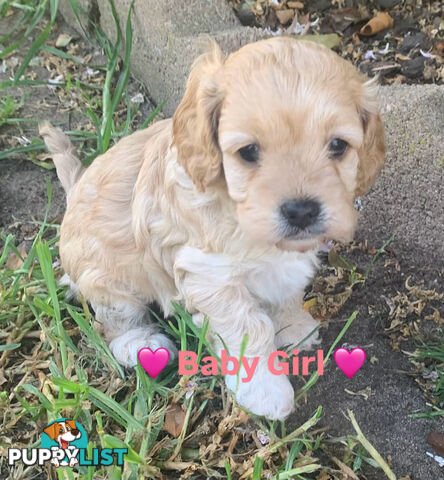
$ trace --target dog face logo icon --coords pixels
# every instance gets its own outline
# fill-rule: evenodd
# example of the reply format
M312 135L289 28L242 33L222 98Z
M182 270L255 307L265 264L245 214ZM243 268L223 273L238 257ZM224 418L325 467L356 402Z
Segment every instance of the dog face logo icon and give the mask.
M88 440L86 431L80 423L74 420L67 418L59 418L46 426L41 434L41 448L8 448L8 465L12 467L17 463L21 462L26 465L43 465L48 461L56 467L63 467L74 468L96 466L110 466L114 464L120 466L124 466L125 455L128 455L128 448L92 448L88 449Z
M59 419L49 424L43 431L42 440L42 448L50 448L55 453L50 461L57 467L64 466L74 467L78 462L78 458L79 449L83 449L87 447L87 436L85 431L82 426L75 421L70 419Z
M58 422L56 421L44 429L44 431L52 440L56 440L60 448L66 450L71 442L81 437L81 432L77 429L75 421L71 420L64 420L66 421Z

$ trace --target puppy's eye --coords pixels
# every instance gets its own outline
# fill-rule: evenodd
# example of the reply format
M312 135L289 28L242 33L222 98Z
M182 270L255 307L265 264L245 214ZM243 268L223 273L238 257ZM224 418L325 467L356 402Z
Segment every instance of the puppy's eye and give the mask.
M245 161L249 163L256 163L259 157L259 146L255 144L250 144L238 150L238 152L241 158Z
M342 156L346 151L348 147L348 143L345 141L339 138L334 138L330 143L328 149L329 147L329 152L331 157L334 158L338 158Z

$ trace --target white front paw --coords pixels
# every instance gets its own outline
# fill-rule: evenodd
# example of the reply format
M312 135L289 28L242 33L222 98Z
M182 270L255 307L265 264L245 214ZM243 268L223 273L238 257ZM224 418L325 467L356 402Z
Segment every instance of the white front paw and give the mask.
M289 318L288 323L284 322L279 322L282 326L276 336L275 342L277 347L289 346L294 348L297 347L299 351L306 350L310 350L320 343L319 331L315 331L321 322L316 320L307 312L302 310L297 313L296 318Z
M173 361L177 354L177 349L171 340L163 334L154 331L152 327L146 326L132 329L112 340L109 346L118 363L126 367L134 367L138 362L138 351L143 348L150 348L153 352L162 347L167 349L170 355L169 359L169 363Z
M199 312L192 314L192 318L193 322L197 327L202 328L204 324L206 316L203 314Z
M289 415L294 409L294 391L287 377L283 375L275 375L271 373L265 360L261 360L258 365L250 382L242 382L242 377L246 376L241 370L238 384L236 375L227 375L225 378L226 384L231 391L236 392L236 399L239 405L257 415L263 416L271 420L283 419Z
M180 271L198 275L203 278L202 283L211 282L210 287L214 287L213 282L217 285L221 285L225 286L225 281L230 278L237 270L230 257L224 254L216 253L205 253L201 250L195 247L183 246L176 254L174 261L174 269L176 276Z

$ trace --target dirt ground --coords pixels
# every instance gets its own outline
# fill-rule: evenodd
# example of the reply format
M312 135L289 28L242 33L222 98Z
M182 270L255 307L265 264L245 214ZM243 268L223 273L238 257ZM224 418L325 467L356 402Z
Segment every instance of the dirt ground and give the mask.
M409 84L444 83L444 69L443 64L444 32L443 5L441 1L381 0L321 0L305 1L283 0L277 1L258 0L254 2L247 0L228 0L242 24L264 28L273 35L279 35L285 32L324 35L338 35L335 49L342 56L356 65L358 69L370 76L379 75L381 83L385 85L405 83ZM377 29L373 35L365 35L361 33L367 23L376 17L384 19L383 28Z
M369 246L379 248L395 231L399 234L376 262L364 287L355 289L345 308L322 329L323 348L328 349L348 317L355 310L359 311L358 317L344 338L343 343L363 347L368 357L376 360L366 362L359 374L349 380L330 362L325 374L308 394L307 403L298 409L288 421L288 429L303 422L320 404L325 408L321 426L329 426L329 433L336 436L353 433L353 428L342 412L352 409L364 433L384 457L389 459L396 474L414 480L436 480L444 477L444 472L435 461L426 455L426 451L432 451L426 440L429 430L444 430L444 421L438 416L434 420L409 418L409 414L420 412L426 408L426 398L415 380L413 368L403 350L412 351L415 345L411 337L398 345L386 330L390 325L390 300L399 292L406 292L406 279L412 275L410 286L422 284L423 289L436 289L443 284L442 226L439 210L442 203L442 166L430 179L428 169L416 169L412 179L404 177L409 171L399 173L398 166L388 165L378 185L366 199L361 226L357 234L357 241L368 241ZM48 171L31 163L26 156L0 161L0 230L13 232L20 241L29 235L29 222L43 218L46 202L46 183L49 179L53 185L52 220L60 221L65 202L62 190L53 170ZM46 87L33 90L20 112L20 116L56 120L65 128L74 123L81 129L81 120L72 112L59 110L57 96ZM429 204L432 218L426 221L423 217L425 210L418 207L418 195L408 189L411 184L415 190L435 185ZM371 256L360 248L344 254L359 265L360 270L365 269ZM381 470L368 469L368 480L378 480L384 478ZM389 138L389 160L400 150L395 141ZM0 129L0 135L19 135L12 127ZM36 125L23 130L22 135L36 136ZM66 25L60 24L59 32L66 31L75 35ZM9 72L0 74L0 81L9 78ZM19 96L23 93L16 90L10 93ZM417 163L413 154L408 162ZM131 88L138 89L138 84L133 83ZM433 234L433 222L438 224ZM428 242L425 249L422 237ZM150 110L148 100L144 108ZM394 183L394 175L401 183ZM406 195L400 199L400 192Z
M0 160L0 229L15 223L41 219L46 207L46 183L50 179L53 190L53 198L50 218L61 221L65 203L63 191L53 168L49 170L38 166L30 160L39 161L44 160L45 153L41 151L31 155L15 154L6 160ZM13 115L31 121L14 125L3 125L0 129L0 150L13 148L28 144L36 139L41 140L38 131L37 122L48 121L65 131L76 130L94 132L94 126L81 107L85 108L86 101L81 98L85 92L76 92L72 95L66 95L55 85L21 86L5 89L2 93L8 94L19 102L24 99L22 107ZM65 34L72 38L70 44L72 55L81 58L89 57L89 67L77 67L71 63L72 70L64 75L63 81L66 81L69 73L74 78L81 76L86 83L103 83L103 75L99 77L97 67L106 65L106 59L95 43L89 43L84 40L60 18L46 44L53 46L59 36ZM62 67L56 57L41 51L27 70L26 79L46 82L50 79L55 80ZM150 114L154 108L144 87L134 79L129 79L127 91L131 97L139 96L142 101L132 127L136 129ZM16 69L27 53L26 46L22 46L14 54L7 57L0 72L0 82L5 82L13 78ZM0 20L0 35L8 34L17 17L13 16ZM100 92L87 92L95 101L100 100ZM161 112L157 118L162 118ZM53 165L44 163L49 167Z

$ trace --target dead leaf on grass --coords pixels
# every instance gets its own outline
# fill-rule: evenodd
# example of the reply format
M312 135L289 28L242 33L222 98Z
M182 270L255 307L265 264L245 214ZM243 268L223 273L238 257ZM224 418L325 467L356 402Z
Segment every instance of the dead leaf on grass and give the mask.
M344 476L343 479L346 480L360 480L353 470L344 463L337 458L332 456L332 460L337 464Z
M352 289L348 289L344 291L334 295L321 295L316 298L316 303L309 310L310 314L315 318L322 321L326 320L338 314L341 309L350 297L352 293Z
M67 46L70 42L72 39L73 38L69 35L65 33L63 33L59 35L56 41L55 46L58 48L63 48Z
M304 302L303 306L303 310L309 313L312 308L314 308L317 303L317 297L314 297Z
M298 1L288 1L287 4L288 7L291 8L301 10L304 8L304 4L302 2Z
M174 438L178 438L182 431L186 416L186 412L177 404L171 404L167 409L165 415L165 420L162 429L166 431L171 434Z
M333 248L329 251L328 256L328 261L330 265L336 269L352 270L352 265L344 258L339 254L336 248Z
M24 245L20 245L17 249L20 255L19 257L16 253L11 253L8 258L6 262L6 265L7 269L12 270L18 270L23 264L27 256L27 253Z
M292 21L295 14L293 10L291 9L286 9L282 10L277 10L276 15L281 24L284 25Z
M444 295L436 292L436 290L426 290L422 289L418 286L413 285L413 286L410 285L411 275L406 279L405 286L409 293L421 299L436 300L443 300Z
M333 478L327 472L323 471L316 476L316 480L332 480Z
M4 375L4 369L2 368L0 368L0 386L4 384L5 383L7 383L7 380Z

